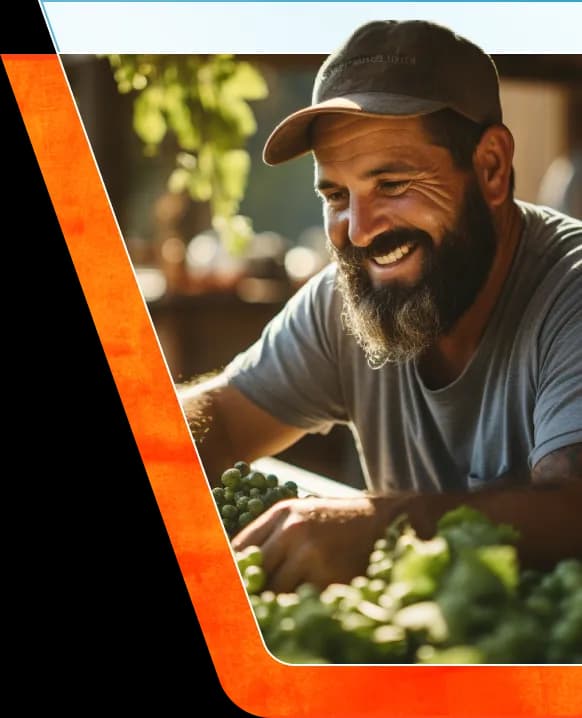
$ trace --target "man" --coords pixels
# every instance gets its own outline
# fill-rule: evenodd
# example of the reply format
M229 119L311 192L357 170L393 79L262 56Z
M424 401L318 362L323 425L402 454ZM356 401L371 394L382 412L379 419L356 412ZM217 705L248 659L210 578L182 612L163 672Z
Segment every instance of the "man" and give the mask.
M337 422L352 428L369 490L360 499L294 499L274 505L232 540L235 551L253 543L261 546L271 589L285 592L308 580L321 587L332 581L348 581L365 568L373 542L395 516L406 512L420 536L430 537L441 514L461 504L474 506L495 521L510 523L520 531L519 553L524 565L549 566L562 557L582 554L582 222L553 211L513 199L513 138L502 120L497 73L491 58L472 43L437 24L419 21L364 24L324 62L316 77L312 105L289 116L273 132L265 145L264 160L273 165L312 151L332 262L291 299L255 344L214 377L179 389L210 480L236 460L276 454L309 432L325 432Z

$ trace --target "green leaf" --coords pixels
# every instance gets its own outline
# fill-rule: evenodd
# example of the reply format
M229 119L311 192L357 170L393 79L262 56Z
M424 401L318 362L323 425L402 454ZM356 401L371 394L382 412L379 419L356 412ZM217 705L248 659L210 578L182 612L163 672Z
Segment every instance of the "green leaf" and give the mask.
M444 514L439 521L437 527L437 534L444 537L448 542L453 551L459 552L466 548L475 548L488 545L509 544L514 544L519 537L518 531L513 527L507 524L496 524L482 513L468 506L463 505Z
M193 199L200 201L207 201L211 199L212 195L212 182L208 176L200 172L191 172L188 184L188 190Z
M191 179L192 171L181 167L178 167L172 171L168 179L167 185L169 190L174 193L179 193L188 190L190 181Z
M218 106L218 110L225 120L235 126L237 132L244 137L249 136L255 133L257 128L254 115L250 107L244 100L234 98L221 101Z
M133 129L142 142L145 156L155 156L167 135L173 135L179 150L175 166L169 174L166 185L173 192L187 191L194 200L210 202L213 221L220 225L220 237L229 251L237 253L244 250L253 234L251 221L236 214L247 185L251 159L244 148L247 140L257 129L254 113L246 100L258 100L268 96L268 87L259 70L247 61L239 61L232 53L207 56L134 54L130 55L109 54L99 56L107 58L119 92L136 94L133 109Z
M200 131L193 122L191 113L189 109L186 105L180 105L174 107L168 111L168 125L175 133L179 146L185 150L194 150L198 149L201 143L201 138Z
M161 109L161 94L158 88L148 88L141 93L134 102L134 118L133 125L135 131L142 141L147 144L156 145L160 143L166 135L167 129L167 124Z
M395 551L396 558L392 570L392 582L402 584L402 599L406 602L428 598L432 596L436 591L441 577L450 562L450 553L448 544L441 536L425 541L405 533L396 544Z
M417 663L424 664L480 664L485 663L485 657L482 651L476 647L471 645L461 645L445 648L437 648L428 644L419 647L416 655Z
M425 640L429 640L432 643L440 643L446 641L448 637L448 628L440 607L435 601L420 601L403 608L396 612L392 620L393 624L402 628L409 632L422 635Z
M218 162L219 179L224 193L227 197L234 199L239 200L243 197L250 168L250 159L249 154L245 150L235 149L221 155Z
M502 545L495 545L493 546L486 546L476 549L477 554L480 560L495 574L499 577L509 592L515 592L519 581L519 566L517 552L514 546Z
M198 155L198 166L201 173L205 176L209 178L212 176L215 170L215 150L212 144L207 141L201 148Z
M251 100L264 99L268 94L268 88L266 83L259 71L248 62L242 61L237 64L231 77L224 82L222 86L222 92L233 98L236 97Z

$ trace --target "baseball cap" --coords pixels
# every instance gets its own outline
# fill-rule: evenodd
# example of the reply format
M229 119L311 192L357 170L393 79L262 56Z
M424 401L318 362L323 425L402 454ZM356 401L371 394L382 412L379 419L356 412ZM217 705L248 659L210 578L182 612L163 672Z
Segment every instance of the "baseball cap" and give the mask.
M421 20L387 21L371 21L360 27L322 63L315 78L311 105L292 113L276 126L264 145L263 158L268 165L276 165L307 153L311 148L310 129L315 117L325 113L338 113L368 116L417 116L448 108L479 124L488 125L502 122L498 73L492 58L474 43L437 23Z

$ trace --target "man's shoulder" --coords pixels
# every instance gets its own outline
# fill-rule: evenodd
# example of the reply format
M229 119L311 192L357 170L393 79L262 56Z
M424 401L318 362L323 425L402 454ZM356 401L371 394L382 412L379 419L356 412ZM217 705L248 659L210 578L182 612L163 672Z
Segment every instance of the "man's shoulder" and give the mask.
M323 302L327 304L332 301L336 293L336 264L331 261L309 278L296 292L291 299L291 303L304 302L321 304Z
M582 296L582 273L580 263L582 247L582 221L544 205L521 202L518 204L524 213L526 223L522 243L511 274L511 289L507 295L513 311L508 312L521 326L522 330L518 335L530 346L540 341L543 335L559 327L566 318L579 314L578 309Z
M515 203L521 212L526 222L526 232L547 238L566 236L578 238L582 238L582 219L568 215L552 207L516 199Z
M555 271L569 282L574 278L568 270L579 264L580 252L582 248L582 220L565 214L551 207L517 200L516 203L520 210L525 221L522 242L522 250L518 255L518 263L527 268L535 278L536 283L544 279L550 279Z

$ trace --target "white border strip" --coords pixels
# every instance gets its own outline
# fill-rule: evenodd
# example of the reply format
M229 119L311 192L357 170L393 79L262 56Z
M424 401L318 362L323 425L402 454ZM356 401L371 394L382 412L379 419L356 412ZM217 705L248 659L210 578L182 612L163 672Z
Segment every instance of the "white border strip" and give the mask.
M447 25L492 53L551 53L582 54L582 2L224 2L61 2L49 0L41 3L58 53L238 53L327 54L341 42L362 22L379 19L428 19Z

